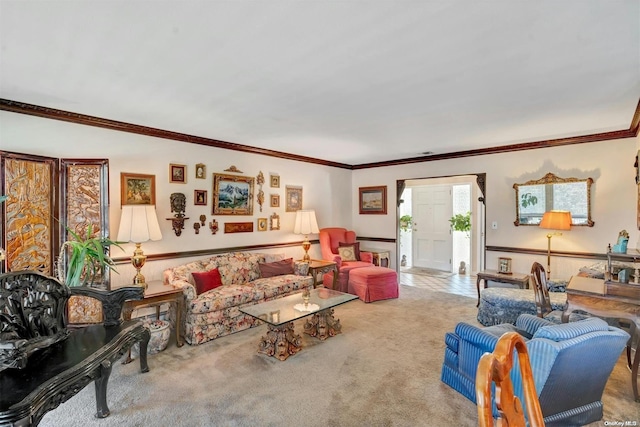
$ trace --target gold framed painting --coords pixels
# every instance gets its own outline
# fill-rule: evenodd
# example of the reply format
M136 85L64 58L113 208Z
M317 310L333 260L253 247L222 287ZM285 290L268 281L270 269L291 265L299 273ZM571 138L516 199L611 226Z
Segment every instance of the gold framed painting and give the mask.
M301 186L286 186L285 194L286 202L286 212L295 212L302 209L303 203L303 195Z
M270 194L270 207L280 207L280 196L276 194L272 194L271 196Z
M156 198L155 175L151 175L121 172L121 205L156 205Z
M267 231L267 218L258 218L257 221L257 231Z
M368 187L359 187L359 214L387 214L387 186L372 186Z
M270 230L280 230L280 216L275 213L274 213L270 216L269 220L270 224Z
M198 179L206 179L206 165L202 163L199 163L195 165L195 177Z
M498 273L502 274L511 275L512 273L512 258L506 257L499 257L498 260Z
M253 215L253 208L254 188L255 178L251 177L214 173L213 188L213 204L212 215Z
M275 188L279 188L280 186L280 176L275 174L270 174L270 187Z

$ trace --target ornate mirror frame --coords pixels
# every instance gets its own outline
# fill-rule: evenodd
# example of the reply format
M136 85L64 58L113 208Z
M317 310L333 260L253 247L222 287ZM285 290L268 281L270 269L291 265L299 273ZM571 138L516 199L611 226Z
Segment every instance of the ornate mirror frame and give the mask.
M545 211L554 210L569 210L572 214L572 226L586 226L593 227L594 223L591 217L591 186L593 182L592 178L581 179L577 178L561 178L551 173L547 173L543 178L526 182L522 184L514 184L515 194L516 218L514 226L538 226ZM564 192L563 199L554 201L554 193Z

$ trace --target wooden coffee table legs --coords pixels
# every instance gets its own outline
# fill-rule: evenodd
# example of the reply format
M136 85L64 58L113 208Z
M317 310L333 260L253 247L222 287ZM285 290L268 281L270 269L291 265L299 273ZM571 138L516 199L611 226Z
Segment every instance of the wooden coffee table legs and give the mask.
M341 325L339 319L335 319L333 315L334 313L334 309L326 309L328 310L323 310L315 314L309 319L307 319L304 325L304 333L317 338L324 341L326 338L334 336L341 333Z
M258 352L274 357L282 361L286 360L290 356L295 354L301 350L301 336L295 334L293 321L285 324L276 326L267 323L268 329L267 334L260 339ZM304 333L322 340L336 335L341 333L341 325L339 319L333 318L334 310L331 308L316 313L306 320L304 327Z
M262 340L259 345L259 352L276 358L282 361L286 360L291 355L295 354L301 350L301 339L300 335L296 335L294 331L294 326L293 322L291 322L279 326L275 326L268 324L268 331L266 337L262 337Z

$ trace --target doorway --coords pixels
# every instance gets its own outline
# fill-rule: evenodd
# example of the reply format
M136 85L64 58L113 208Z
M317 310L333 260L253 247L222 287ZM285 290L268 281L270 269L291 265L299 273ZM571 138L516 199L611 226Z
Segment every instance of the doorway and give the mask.
M404 215L410 215L412 220L410 226L405 230L399 228L397 252L402 269L414 267L437 270L448 273L468 275L480 270L484 262L484 254L483 245L485 228L483 194L484 173L478 176L472 175L406 180L398 188L403 188L398 209L398 218ZM452 231L449 219L456 214L465 215L468 211L471 216L471 232Z

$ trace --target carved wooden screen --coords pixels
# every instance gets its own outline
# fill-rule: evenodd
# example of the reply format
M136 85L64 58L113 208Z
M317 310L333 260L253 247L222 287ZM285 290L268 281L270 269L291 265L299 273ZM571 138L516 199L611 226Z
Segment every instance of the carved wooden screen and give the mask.
M98 236L109 237L108 209L109 205L108 182L108 159L61 159L61 218L64 225L80 236L85 236L89 225L91 224L94 237ZM105 274L100 278L95 278L94 287L105 289L109 289L109 274ZM65 227L61 228L61 243L69 239L68 233ZM66 271L66 258L62 257L58 267L62 272Z
M59 228L57 223L58 205L56 194L58 179L58 160L53 158L0 151L1 193L9 197L2 205L2 244L6 252L6 265L0 267L11 271L34 270L53 275L54 258L59 246Z

